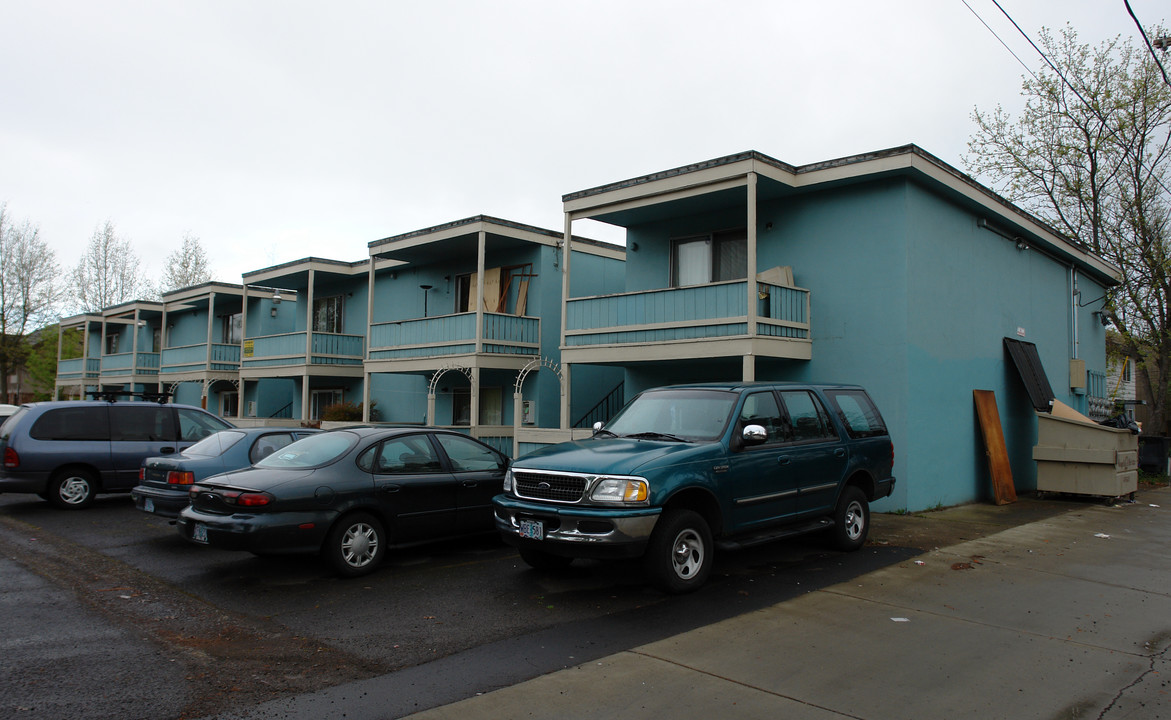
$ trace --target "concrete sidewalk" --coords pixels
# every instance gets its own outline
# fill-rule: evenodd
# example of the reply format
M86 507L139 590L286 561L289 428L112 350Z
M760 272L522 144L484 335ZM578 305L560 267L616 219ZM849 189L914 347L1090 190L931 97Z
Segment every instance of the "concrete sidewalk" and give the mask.
M750 718L898 720L956 718L1171 718L1171 489L1140 491L1136 502L1118 505L1072 504L1069 512L928 552L916 558L780 604L454 704L410 716L418 720L497 718Z

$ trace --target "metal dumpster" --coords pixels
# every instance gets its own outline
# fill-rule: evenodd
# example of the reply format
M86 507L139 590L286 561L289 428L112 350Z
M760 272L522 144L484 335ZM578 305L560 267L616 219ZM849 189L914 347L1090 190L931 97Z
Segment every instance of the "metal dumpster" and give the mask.
M1041 492L1055 492L1115 497L1136 492L1138 479L1138 436L1127 430L1104 427L1093 423L1038 413L1038 441L1033 450L1033 457L1037 464L1037 490Z

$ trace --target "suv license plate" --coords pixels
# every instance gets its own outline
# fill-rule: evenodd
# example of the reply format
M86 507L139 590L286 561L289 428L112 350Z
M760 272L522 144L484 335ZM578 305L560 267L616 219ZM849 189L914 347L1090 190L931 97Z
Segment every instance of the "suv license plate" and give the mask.
M193 532L192 539L196 542L206 544L208 543L207 530L207 526L197 523L193 526Z
M524 519L518 519L520 537L537 540L544 540L543 521Z

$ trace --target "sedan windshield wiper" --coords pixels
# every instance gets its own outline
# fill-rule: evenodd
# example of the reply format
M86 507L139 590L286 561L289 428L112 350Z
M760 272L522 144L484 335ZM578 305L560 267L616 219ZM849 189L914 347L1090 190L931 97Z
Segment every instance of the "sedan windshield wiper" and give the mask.
M653 431L642 432L627 435L623 437L638 439L656 439L688 443L692 441L670 434Z

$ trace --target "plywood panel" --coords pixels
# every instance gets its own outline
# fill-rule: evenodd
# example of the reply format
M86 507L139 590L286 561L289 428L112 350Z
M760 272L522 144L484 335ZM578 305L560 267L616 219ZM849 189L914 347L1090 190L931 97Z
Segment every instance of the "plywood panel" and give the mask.
M1016 494L994 392L985 390L974 390L973 394L992 477L996 505L1008 504L1016 501Z

